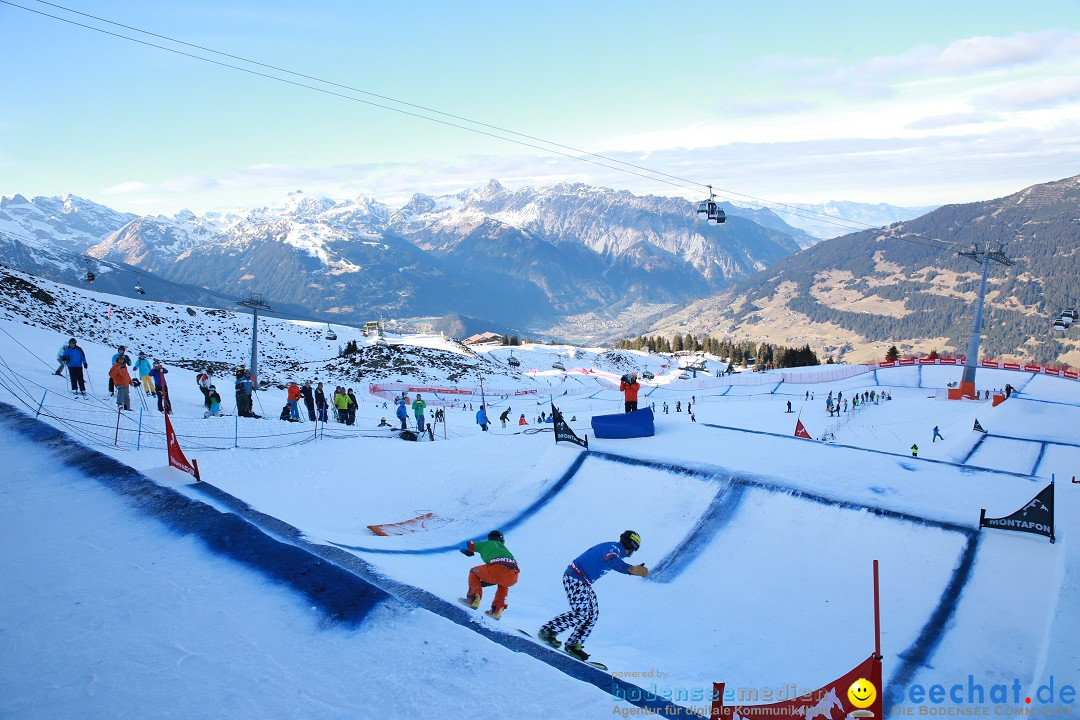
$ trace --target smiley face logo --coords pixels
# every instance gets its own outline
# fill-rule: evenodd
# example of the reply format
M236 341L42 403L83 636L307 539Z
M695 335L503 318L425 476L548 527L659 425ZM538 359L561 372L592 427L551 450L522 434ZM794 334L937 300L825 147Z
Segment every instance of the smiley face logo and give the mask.
M848 688L847 695L850 702L857 708L867 708L876 700L877 694L876 687L868 680L864 678L859 678Z

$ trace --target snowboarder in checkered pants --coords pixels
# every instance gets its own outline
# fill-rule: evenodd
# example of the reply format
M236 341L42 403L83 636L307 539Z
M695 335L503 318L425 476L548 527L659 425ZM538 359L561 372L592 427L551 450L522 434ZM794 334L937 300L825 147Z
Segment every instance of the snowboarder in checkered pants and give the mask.
M563 584L570 606L570 610L552 619L539 629L539 639L556 648L563 644L556 638L557 634L570 628L575 628L568 638L565 649L567 653L581 660L588 660L589 654L584 651L583 644L598 619L598 601L592 586L597 580L610 570L646 578L649 570L642 564L631 566L622 559L628 557L640 547L640 537L636 532L628 530L623 532L618 542L605 542L590 548L570 563L563 576Z

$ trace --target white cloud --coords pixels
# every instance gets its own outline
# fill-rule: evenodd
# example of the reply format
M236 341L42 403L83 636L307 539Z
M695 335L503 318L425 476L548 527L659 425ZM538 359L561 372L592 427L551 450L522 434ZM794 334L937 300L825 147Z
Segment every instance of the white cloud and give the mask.
M925 78L958 78L1052 62L1070 62L1080 60L1080 32L1063 29L1053 29L1034 33L1020 33L1007 37L980 36L958 40L943 47L921 46L902 54L876 57L850 66L819 58L771 58L758 65L760 73L787 76L791 88L830 89L840 94L864 97L890 97L895 91L895 84L905 80Z
M992 113L960 112L920 118L907 124L904 129L915 130L933 130L968 125L976 125L1001 120L1000 116Z
M1080 102L1080 77L1054 77L1045 79L1007 85L976 98L976 102L979 106L1001 110L1023 111L1056 107L1067 104Z

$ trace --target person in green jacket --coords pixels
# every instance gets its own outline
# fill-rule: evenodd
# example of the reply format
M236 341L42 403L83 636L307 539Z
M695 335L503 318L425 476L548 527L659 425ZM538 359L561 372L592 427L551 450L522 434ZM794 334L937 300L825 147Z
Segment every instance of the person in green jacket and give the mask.
M345 424L347 421L349 405L349 399L343 388L339 387L333 398L334 404L338 411L338 421Z
M426 402L422 400L420 394L417 394L415 399L412 404L412 409L417 422L418 433L423 433L425 428L425 416Z
M471 558L476 553L480 554L484 564L471 568L468 577L468 594L464 601L470 608L477 609L480 605L484 585L494 585L498 586L491 608L486 614L496 619L501 619L502 611L507 607L506 600L509 588L518 582L519 567L513 556L506 548L503 534L496 529L488 534L488 540L476 542L470 541L459 551Z

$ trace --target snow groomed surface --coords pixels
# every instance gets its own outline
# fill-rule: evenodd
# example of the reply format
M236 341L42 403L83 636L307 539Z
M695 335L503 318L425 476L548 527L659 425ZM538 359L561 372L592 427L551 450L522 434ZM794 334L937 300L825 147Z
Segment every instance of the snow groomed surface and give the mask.
M202 541L211 551L265 575L269 579L300 593L326 616L327 621L356 630L379 603L419 607L476 632L514 652L525 653L570 676L640 707L668 716L680 716L684 709L663 699L649 698L649 693L638 686L524 638L477 624L474 613L422 590L394 580L378 572L361 559L338 548L310 543L298 529L280 520L251 509L247 504L205 481L192 486L225 512L191 499L173 489L162 486L116 460L80 444L45 423L30 419L6 403L0 403L0 424L57 454L57 459L123 497L140 512L160 522L178 535L191 535Z

